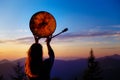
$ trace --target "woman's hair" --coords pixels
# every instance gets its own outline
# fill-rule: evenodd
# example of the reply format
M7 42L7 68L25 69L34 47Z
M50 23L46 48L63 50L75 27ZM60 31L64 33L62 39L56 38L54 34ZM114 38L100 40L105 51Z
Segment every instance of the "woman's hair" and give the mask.
M28 52L28 56L26 60L25 69L25 73L30 77L36 77L39 73L40 68L39 70L40 66L41 68L42 62L43 53L42 49L42 45L38 43L34 43L34 45L33 43Z

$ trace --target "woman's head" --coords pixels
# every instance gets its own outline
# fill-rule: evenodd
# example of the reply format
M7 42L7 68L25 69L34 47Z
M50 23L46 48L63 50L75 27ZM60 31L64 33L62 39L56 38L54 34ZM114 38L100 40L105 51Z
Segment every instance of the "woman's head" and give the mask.
M29 50L28 55L31 59L42 59L43 53L42 49L42 45L38 43L33 43L35 44L32 44Z
M42 49L42 45L38 43L33 43L35 44L32 44L28 52L28 58L26 59L25 70L26 74L30 76L31 77L35 77L37 76L33 74L36 74L38 73L38 71L37 67L41 68L40 67L40 66L42 63L42 57L43 53Z

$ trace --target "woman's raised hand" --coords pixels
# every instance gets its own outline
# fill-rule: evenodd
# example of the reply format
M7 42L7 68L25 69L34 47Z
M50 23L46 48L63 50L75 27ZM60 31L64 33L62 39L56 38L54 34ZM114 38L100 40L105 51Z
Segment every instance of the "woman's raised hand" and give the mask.
M40 37L34 35L35 43L39 43L39 41Z
M51 36L47 37L46 42L48 44L50 44L52 38L52 34Z

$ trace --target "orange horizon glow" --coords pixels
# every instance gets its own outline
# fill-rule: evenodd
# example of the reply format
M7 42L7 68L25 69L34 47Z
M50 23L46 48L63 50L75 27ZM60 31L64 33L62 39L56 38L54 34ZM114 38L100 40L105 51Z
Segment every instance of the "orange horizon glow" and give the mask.
M59 43L53 43L52 41L51 45L54 51L54 52L57 60L57 58L65 59L69 58L67 59L78 58L87 58L89 55L89 53L92 47L89 47L82 44L84 43L76 43L78 44L74 43L75 44L71 43L68 42L68 43L63 42ZM25 57L27 56L27 52L29 48L32 44L28 44L12 43L6 43L2 44L1 42L0 51L0 60L4 59L8 59L13 60ZM102 49L95 47L93 47L94 55L97 57L101 57L110 55L119 53L119 51L106 49ZM44 42L43 44L42 42L44 54L44 57L48 57L47 50L47 48Z

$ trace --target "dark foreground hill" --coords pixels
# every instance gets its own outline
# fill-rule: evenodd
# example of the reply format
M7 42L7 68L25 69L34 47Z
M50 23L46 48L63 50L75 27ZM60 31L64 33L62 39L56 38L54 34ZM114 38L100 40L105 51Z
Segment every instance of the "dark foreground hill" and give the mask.
M74 80L75 77L79 77L80 79L81 80L82 80L82 78L84 71L87 67L87 59L79 59L75 60L66 60L68 61L62 60L55 60L54 66L53 66L51 74L51 77L57 77L62 79L60 80ZM111 55L113 56L108 56L96 59L98 60L96 61L99 61L100 65L102 70L103 80L120 80L120 55ZM12 80L11 77L11 75L15 75L13 67L15 67L16 63L19 62L20 62L23 67L24 65L25 58L21 58L23 59L20 59L13 61L4 60L0 61L0 75L3 75L4 76L4 80Z

